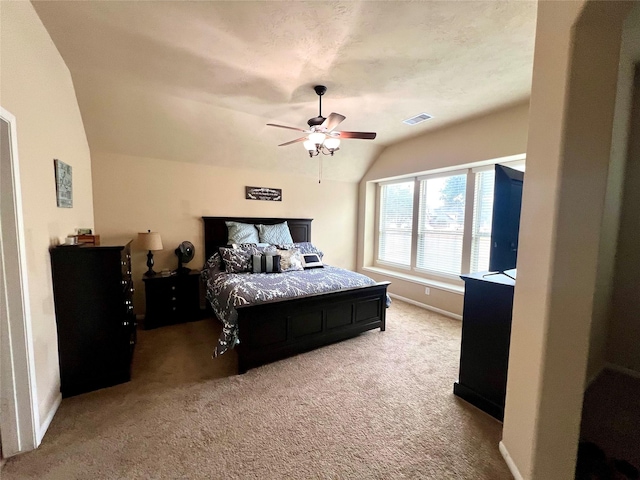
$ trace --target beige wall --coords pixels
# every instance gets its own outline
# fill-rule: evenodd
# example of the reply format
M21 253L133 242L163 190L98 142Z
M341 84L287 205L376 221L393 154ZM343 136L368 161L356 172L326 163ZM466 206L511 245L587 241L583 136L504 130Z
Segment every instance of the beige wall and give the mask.
M0 58L1 62L0 93L0 104L16 117L22 193L32 329L33 327L36 380L41 421L45 419L58 395L60 386L56 327L54 309L49 250L50 245L55 244L79 227L93 227L93 209L90 155L70 73L37 15L30 2L2 2L0 9ZM64 161L73 167L73 209L57 208L53 161L54 157Z
M506 403L502 443L524 479L573 479L589 346L601 230L607 183L617 79L621 27L628 5L614 2L582 2L539 2L527 155L527 177L525 181L520 231L517 284L515 290Z
M177 259L173 251L181 241L187 240L195 244L196 258L187 265L191 268L201 268L204 261L202 216L236 216L312 218L312 241L326 253L324 258L327 263L349 269L355 269L355 243L357 216L357 184L324 180L319 184L317 178L208 166L194 163L126 156L104 152L92 152L96 232L106 237L126 235L135 238L139 232L149 229L161 233L164 251L154 253L155 271L177 268ZM146 269L146 253L137 249L134 242L133 269L136 292L134 300L136 312L144 312L144 288L141 278ZM283 202L245 200L245 189L247 185L279 188L283 189Z
M360 183L358 239L358 253L357 264L359 271L373 264L373 255L375 219L375 189L372 182L385 178L418 173L440 168L450 167L521 154L526 151L528 123L528 102L527 102L428 133L386 148L374 163ZM463 296L433 287L430 296L425 295L424 286L395 278L388 278L368 272L363 272L377 279L391 280L390 292L420 303L426 304L458 315L462 314Z
M612 162L624 166L624 160L629 159L625 168L620 167L616 177L619 186L624 178L624 196L622 202L622 215L619 225L619 237L616 245L616 236L611 235L603 245L615 251L617 244L617 262L615 266L615 277L612 297L612 309L608 311L610 320L610 333L608 347L604 336L599 335L592 343L597 345L598 365L602 365L604 352L607 361L619 366L640 372L640 296L640 279L632 266L640 265L640 250L638 246L640 231L640 151L640 80L636 79L635 88L633 83L635 63L640 62L640 6L636 6L626 22L623 34L616 118L620 123L620 128L614 130L614 139L618 141L612 150ZM627 136L629 128L632 92L634 96L634 129L630 136L632 140L627 151ZM620 207L620 189L616 189L616 207ZM613 278L613 270L609 273Z

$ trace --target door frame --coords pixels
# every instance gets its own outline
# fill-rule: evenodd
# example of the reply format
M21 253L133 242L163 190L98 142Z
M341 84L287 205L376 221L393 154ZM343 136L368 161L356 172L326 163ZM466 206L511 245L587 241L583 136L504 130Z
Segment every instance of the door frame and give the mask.
M18 151L16 117L0 106L0 119L9 124L9 164L1 167L9 169L11 173L0 191L2 206L2 214L0 218L0 298L0 363L0 440L2 448L2 456L5 458L37 448L41 440L40 429L40 418L37 394L27 265ZM6 158L2 159L0 154L0 162L7 162Z

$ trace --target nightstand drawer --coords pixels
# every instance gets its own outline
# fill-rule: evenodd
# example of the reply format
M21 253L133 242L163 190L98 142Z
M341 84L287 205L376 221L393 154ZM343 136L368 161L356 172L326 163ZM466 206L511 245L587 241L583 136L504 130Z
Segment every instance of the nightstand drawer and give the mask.
M146 311L144 328L147 329L199 319L200 309L200 272L194 271L186 275L158 276L144 278L146 299Z

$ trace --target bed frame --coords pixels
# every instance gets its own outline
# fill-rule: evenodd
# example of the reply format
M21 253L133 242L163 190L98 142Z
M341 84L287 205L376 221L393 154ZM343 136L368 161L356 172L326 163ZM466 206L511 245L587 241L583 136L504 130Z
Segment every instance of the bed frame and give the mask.
M254 305L237 307L240 342L236 347L239 360L239 373L245 373L248 369L349 338L366 331L378 328L385 331L386 293L389 282L380 282L374 285L300 297L292 299L272 301ZM274 224L287 221L294 242L311 241L311 219L228 217L202 217L204 222L205 258L209 258L219 247L227 244L228 233L225 221L259 224Z

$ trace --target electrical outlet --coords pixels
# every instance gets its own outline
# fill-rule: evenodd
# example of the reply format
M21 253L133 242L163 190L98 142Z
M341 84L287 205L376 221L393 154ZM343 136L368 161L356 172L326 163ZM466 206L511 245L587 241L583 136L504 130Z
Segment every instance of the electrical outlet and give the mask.
M425 287L425 293L426 295L430 295L430 289L429 287Z

